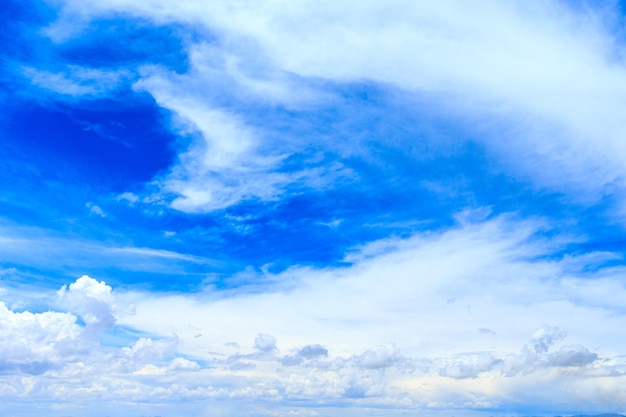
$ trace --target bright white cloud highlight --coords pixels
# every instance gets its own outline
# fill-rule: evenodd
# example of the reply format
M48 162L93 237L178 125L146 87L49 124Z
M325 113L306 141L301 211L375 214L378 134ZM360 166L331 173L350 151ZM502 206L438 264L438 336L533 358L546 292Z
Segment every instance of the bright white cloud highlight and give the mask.
M87 326L97 329L104 329L111 328L115 322L115 318L113 313L114 305L114 301L111 292L111 287L102 282L99 282L86 275L78 279L68 287L64 286L58 291L58 295L61 300L67 302L71 310L77 312L83 319Z

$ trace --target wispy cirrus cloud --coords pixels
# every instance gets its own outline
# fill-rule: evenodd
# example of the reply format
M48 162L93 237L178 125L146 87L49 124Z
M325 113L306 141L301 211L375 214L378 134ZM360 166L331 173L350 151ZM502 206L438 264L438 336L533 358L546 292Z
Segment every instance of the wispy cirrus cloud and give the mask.
M0 239L0 261L13 267L5 282L10 286L19 286L27 285L20 277L28 277L34 284L43 279L43 271L47 271L47 279L57 283L63 277L79 274L84 270L121 280L129 277L128 272L133 270L133 274L144 274L179 276L187 274L198 274L202 277L218 269L222 262L211 258L164 249L133 246L123 242L113 242L105 243L95 239L80 239L70 238L52 230L5 225L0 231L4 235Z
M557 1L534 4L485 0L471 6L461 1L449 1L425 5L395 1L390 3L362 2L356 7L348 2L335 5L306 1L286 8L281 2L205 3L192 0L175 3L154 0L140 5L124 1L94 6L88 10L74 1L66 1L60 20L48 30L53 33L69 23L63 16L80 16L85 20L119 11L147 17L157 24L180 22L204 26L215 40L208 55L206 47L192 45L190 52L196 72L230 78L230 83L247 94L246 99L259 93L267 99L287 103L304 90L315 89L315 80L323 79L341 83L352 83L367 80L393 86L417 94L429 94L438 111L448 117L465 120L475 139L500 158L500 169L531 181L537 186L568 193L583 201L596 201L604 195L622 195L623 183L620 104L626 96L619 44L607 26L620 20L609 9L573 9ZM249 69L244 83L236 70L238 61L248 67L269 68L270 73L298 75L300 86L290 94L275 93L288 88L288 75L281 75L272 81L273 89L257 87L266 83ZM202 56L230 56L218 66ZM247 193L233 193L227 204L233 204ZM270 174L268 182L280 188L289 182L273 181ZM180 114L194 120L193 113L180 108ZM208 178L206 189L216 187ZM211 100L209 93L204 95L205 104ZM191 180L189 189L198 187Z
M128 84L132 76L130 71L124 69L114 70L104 70L75 66L70 66L64 71L57 71L57 72L27 67L22 70L23 76L27 78L31 84L47 91L72 98L101 98L109 96L121 87Z

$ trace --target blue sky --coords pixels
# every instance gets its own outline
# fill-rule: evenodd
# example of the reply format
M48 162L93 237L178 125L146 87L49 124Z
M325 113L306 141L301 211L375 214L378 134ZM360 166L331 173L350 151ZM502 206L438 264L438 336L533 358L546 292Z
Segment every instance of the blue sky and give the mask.
M559 415L626 411L624 343L626 179L623 112L626 96L624 3L620 2L495 0L420 2L402 0L320 1L84 0L6 1L0 7L2 19L0 75L0 135L0 398L8 415L176 416L244 416Z

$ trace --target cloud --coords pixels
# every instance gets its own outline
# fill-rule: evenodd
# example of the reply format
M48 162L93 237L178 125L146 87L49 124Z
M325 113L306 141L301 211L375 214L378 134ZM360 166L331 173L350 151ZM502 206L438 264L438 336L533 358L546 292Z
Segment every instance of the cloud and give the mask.
M129 71L125 70L103 70L72 65L69 65L66 71L55 72L28 67L23 68L23 75L28 78L31 84L44 90L55 93L62 96L67 96L73 98L100 98L109 96L123 85L129 82L131 75Z
M107 214L103 211L101 207L90 202L86 203L86 208L89 208L91 214L94 214L98 216L103 218L107 217Z
M263 354L270 354L275 352L278 350L276 346L276 340L273 336L266 334L258 334L254 342L254 346L256 350Z
M180 357L173 359L168 366L168 371L198 371L201 367L197 362L193 361Z
M505 360L503 374L509 376L513 376L519 373L528 373L535 372L538 368L559 367L575 367L580 368L591 364L598 359L598 355L589 351L588 349L580 345L567 345L554 352L549 352L549 350L555 342L564 339L566 335L565 332L556 327L544 325L533 333L530 339L531 346L524 346L520 354L511 355Z
M314 360L328 357L328 350L319 344L313 345L308 345L298 350L296 354L292 356L288 355L284 356L281 360L281 364L284 366L292 366L299 365L308 360Z
M61 300L67 302L71 310L77 312L82 318L87 326L99 330L111 328L115 324L114 307L114 301L111 291L111 287L105 284L103 281L99 282L86 275L79 278L68 287L64 286L58 291L58 295Z
M46 404L63 399L68 403L143 404L147 409L158 403L201 404L205 409L184 414L258 415L264 407L289 416L292 407L321 407L326 415L463 410L527 410L527 403L546 410L621 408L625 402L623 357L624 269L610 265L620 254L602 252L563 256L583 236L562 236L548 219L525 219L478 210L458 216L450 228L385 238L353 248L338 266L293 265L285 271L232 274L227 292L209 285L198 293L151 293L138 288L114 292L107 283L84 276L59 291L59 305L70 312L38 310L27 303L0 304L0 395ZM470 3L460 0L423 3L403 1L317 2L160 0L60 1L59 19L45 31L55 42L64 42L89 27L89 21L113 18L141 19L142 24L172 25L194 35L186 38L187 68L142 65L136 75L69 65L58 71L25 66L24 74L36 88L70 99L108 97L130 79L137 95L150 94L170 115L168 128L178 136L176 161L141 190L119 194L129 205L158 204L185 213L216 215L205 221L222 220L215 212L245 202L278 204L307 188L327 188L340 178L356 178L343 163L374 164L377 142L387 145L391 135L375 132L368 137L342 128L360 117L371 92L386 96L371 107L397 100L405 108L424 100L434 117L463 131L459 141L472 140L496 159L480 170L504 172L537 188L561 191L579 202L592 203L609 194L623 198L624 165L622 109L626 90L618 42L607 29L605 17L572 9L564 3L484 0ZM0 253L16 265L68 273L67 254L74 260L73 270L115 269L136 272L194 274L203 278L216 263L205 258L163 249L78 241L41 232L8 231L0 240ZM412 141L423 140L423 133L402 136L400 150L411 157ZM136 315L121 317L118 305L136 304ZM384 154L382 166L397 162Z
M0 326L2 357L0 361L0 368L12 369L16 368L28 373L39 374L55 367L63 367L69 362L75 362L86 356L97 343L93 336L113 326L115 322L113 311L114 301L110 287L87 276L82 276L68 287L64 286L58 291L59 298L70 306L71 310L79 314L85 325L81 326L78 322L78 317L71 313L50 311L41 313L23 312L15 312L8 309L4 303L0 301Z
M358 366L369 369L379 369L386 368L393 365L401 359L398 349L393 345L380 345L361 354L356 360Z
M555 327L548 326L544 326L537 330L531 337L531 344L534 349L536 353L543 353L547 352L550 347L555 343L553 342L563 339L567 334Z
M31 271L35 268L47 270L46 275L60 276L73 274L80 275L83 271L108 276L114 269L117 277L128 276L128 271L178 275L208 268L214 268L221 263L205 257L158 248L128 246L126 241L123 245L118 245L113 242L104 243L96 240L70 238L66 235L45 229L21 227L13 225L7 225L0 228L3 237L0 241L0 258L14 266L20 271ZM72 262L66 262L71 258Z
M76 317L68 313L49 312L39 313L23 312L19 313L9 310L4 303L0 303L0 348L1 352L0 367L0 372L18 368L26 373L39 374L63 360L70 359L87 348L82 339L82 332L76 321Z
M565 346L559 349L559 351L550 354L549 363L554 366L569 367L582 367L590 364L594 362L598 359L598 355L589 351L587 348L579 345L574 345L572 346Z
M177 210L190 213L204 213L228 207L243 201L275 201L283 195L286 187L319 187L339 176L346 176L350 174L337 162L328 166L304 153L309 144L271 129L263 129L261 120L253 127L238 110L238 106L222 102L220 97L234 95L233 91L218 82L220 68L213 68L204 55L214 56L215 51L203 45L192 48L191 57L192 73L182 75L151 66L142 68L142 77L134 85L135 90L149 92L156 100L159 105L173 112L171 129L180 136L189 138L191 143L187 148L180 149L177 162L166 175L155 179L150 188L156 188L147 200L162 202ZM286 169L285 160L298 154L304 162L301 167ZM242 98L233 99L246 101L251 99L246 95ZM290 92L301 90L293 87Z
M90 336L89 326L99 326L110 317L114 291L105 284L88 277L82 277L58 292L66 302L72 301L76 312L84 316L85 326L80 326L72 313L16 313L0 308L3 343L2 370L32 375L32 385L24 386L16 383L10 396L28 395L31 400L49 400L65 392L67 401L103 402L114 404L131 401L201 401L206 405L235 399L242 404L257 404L249 410L272 404L277 412L287 412L294 404L314 408L321 401L360 411L362 407L385 407L392 416L398 410L469 408L481 409L494 404L506 405L509 397L516 398L522 393L540 405L548 402L524 383L548 379L556 385L565 378L597 393L599 389L607 395L615 391L597 384L599 372L615 372L615 362L598 361L598 355L579 345L553 346L564 337L564 332L553 326L543 326L531 332L529 342L519 353L503 354L501 350L467 353L444 353L440 344L436 355L428 355L428 349L416 349L409 341L417 334L429 334L411 328L406 320L401 321L403 331L412 337L399 340L412 354L401 353L395 343L377 344L354 354L331 354L320 343L293 347L293 337L282 331L281 345L296 353L282 357L278 355L277 338L266 333L258 333L247 353L233 355L224 359L225 353L242 345L223 345L213 352L218 336L202 337L201 350L189 355L191 349L185 330L197 318L205 322L213 316L205 307L224 301L196 304L193 295L181 296L176 310L161 308L159 315L147 309L146 300L155 300L154 293L139 301L138 315L150 314L152 322L171 333L167 338L140 337L129 344L106 345ZM167 318L179 313L184 305L191 306L194 313L172 327ZM339 352L345 349L346 339L325 336L324 343ZM244 296L246 307L242 317L247 320L258 315L257 304ZM303 326L303 311L288 305L298 323ZM431 315L431 324L449 325L448 318ZM370 328L377 333L376 339L393 333ZM337 326L338 322L324 319L325 326ZM563 396L550 397L549 401L565 401ZM596 401L588 395L582 395L581 401ZM228 324L238 323L238 317L234 314ZM446 297L440 297L439 304L446 307ZM121 325L119 321L111 323L114 329ZM154 331L145 325L136 329ZM470 389L465 385L468 380L473 381ZM115 298L126 294L115 291ZM302 305L303 299L296 299L297 305ZM481 337L474 340L480 346ZM271 327L271 319L264 324ZM517 372L509 372L517 365Z
M124 357L130 358L134 362L148 362L157 361L163 358L166 354L172 351L174 343L170 340L153 341L151 338L143 337L137 340L131 347L124 347L121 349Z
M186 97L180 91L176 83L153 78L140 81L136 88L148 89L162 106L174 111L179 117L182 131L188 131L197 137L190 148L178 155L179 163L173 167L170 173L155 184L164 195L172 195L173 199L167 202L175 209L186 212L205 212L229 206L243 199L258 198L265 200L273 200L279 193L279 185L289 182L285 175L275 171L281 155L269 156L261 156L257 149L258 143L255 133L235 116L225 111L213 108L201 99L193 97Z
M502 359L497 358L492 352L482 352L481 353L465 354L456 356L451 358L450 362L445 364L440 371L440 375L442 376L454 378L476 378L482 373L490 371L497 365L501 363Z
M304 100L320 106L319 96L325 93L320 80L343 84L374 82L389 90L400 89L416 97L427 97L434 112L449 120L463 120L465 131L498 158L497 168L533 183L537 187L566 192L579 202L591 203L608 194L624 198L624 180L621 113L617 110L626 99L626 74L622 68L619 41L611 32L617 11L610 8L577 8L555 0L530 4L519 0L507 2L484 0L470 6L462 0L450 0L426 4L396 0L382 4L373 0L332 4L305 0L289 7L272 0L244 3L152 0L139 3L124 0L108 3L65 0L59 20L48 29L48 34L59 39L94 18L123 14L150 19L155 25L178 24L204 27L211 35L188 44L191 70L182 75L147 68L136 85L139 90L150 92L161 105L194 124L204 137L186 152L181 152L180 162L160 185L176 197L168 200L175 209L190 212L207 212L253 198L272 200L289 184L302 181L277 171L277 159L262 160L261 155L279 158L290 153L290 146L273 138L268 147L243 119L240 103L291 103ZM215 161L232 162L231 169L216 168ZM255 151L259 144L275 151L268 154Z

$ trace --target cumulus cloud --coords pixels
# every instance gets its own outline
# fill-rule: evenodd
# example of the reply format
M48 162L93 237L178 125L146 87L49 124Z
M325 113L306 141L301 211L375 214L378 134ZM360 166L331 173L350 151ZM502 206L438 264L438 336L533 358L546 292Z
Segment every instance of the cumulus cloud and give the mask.
M0 308L2 368L37 374L47 369L51 376L0 384L0 392L29 393L42 381L39 398L97 398L147 401L203 399L334 404L409 409L469 407L503 409L516 401L562 407L620 407L625 403L622 340L624 293L623 270L604 268L600 261L561 259L562 241L549 239L545 223L483 216L439 233L421 233L405 239L389 238L356 249L343 267L296 267L272 277L279 282L287 276L293 286L250 293L234 290L223 298L217 293L189 295L130 293L121 295L137 303L136 317L118 318L111 287L86 276L58 292L72 313L32 313ZM383 2L369 1L328 3L309 0L291 4L279 1L207 2L198 0L96 1L64 0L59 20L45 31L57 42L78 34L75 23L125 14L159 24L191 25L202 28L189 43L190 70L183 74L152 66L142 67L133 88L151 94L160 106L173 112L171 129L190 145L180 149L175 164L150 184L157 189L147 199L127 192L120 197L132 204L157 202L187 213L204 213L234 205L243 200L273 201L296 182L314 183L329 170L315 171L307 142L265 131L259 119L242 109L266 110L276 105L295 112L303 105L320 105L324 84L374 83L385 91L402 91L412 98L426 96L439 116L464 120L469 135L499 158L498 168L589 202L609 193L624 194L622 103L626 100L626 82L615 40L605 29L603 18L576 11L559 2L496 1ZM28 68L24 72L34 85L68 97L105 97L127 75L75 67L58 72ZM97 345L92 333L115 329L117 324L150 334L124 347ZM155 259L203 261L176 253L133 248L104 251L97 258ZM283 163L295 152L301 152L302 171L288 171ZM7 239L1 249L13 253L32 244ZM248 346L253 353L227 356L239 346ZM560 346L566 331L570 331L576 344ZM279 357L276 338L292 355ZM81 379L80 389L63 383ZM177 341L165 340L174 330ZM602 273L588 272L590 263ZM251 348L248 336L258 334Z
M310 358L327 357L328 355L328 350L319 344L313 345L308 345L299 350L297 354L298 357L306 358Z
M122 348L123 355L135 361L141 362L146 361L157 361L163 358L164 355L172 351L174 343L170 340L163 340L155 342L152 338L141 337L131 346Z
M111 293L112 288L103 281L98 281L88 276L84 275L68 286L64 286L58 291L58 295L61 300L67 302L71 310L79 314L87 326L94 329L99 330L110 328L115 324L114 307L114 299Z
M281 363L285 366L293 366L302 364L305 361L325 358L328 357L328 350L324 347L318 344L313 345L309 345L305 346L297 351L296 355L287 355L281 359Z
M562 331L555 327L545 325L532 334L530 340L532 346L537 353L543 353L547 352L549 348L553 345L555 341L562 340L567 334L563 331Z
M200 365L196 362L181 357L177 357L168 365L168 370L173 371L196 371L200 369Z
M454 378L476 378L482 373L490 371L494 368L495 365L499 364L503 361L490 352L481 352L477 353L459 355L454 357L440 369L440 375L442 376Z
M621 379L614 366L624 362L608 353L620 351L621 339L614 334L621 327L622 295L616 296L608 282L621 282L621 271L605 271L607 282L595 281L596 291L588 291L589 272L583 269L573 270L570 260L546 260L545 256L565 243L546 240L541 221L521 222L506 216L494 219L466 222L446 232L419 234L407 239L385 240L362 250L368 255L353 255L353 266L333 268L295 268L285 273L295 285L287 289L268 288L266 292L228 292L228 296L208 303L198 296L134 298L138 315L122 319L123 324L164 335L174 329L179 338L177 349L186 356L203 358L232 377L244 378L247 384L263 384L285 394L285 400L315 401L320 398L367 401L395 405L408 400L407 407L429 404L474 404L479 407L500 403L523 392L542 405L542 396L529 387L546 377L554 383L572 377L582 385L599 389L598 373ZM259 323L249 317L263 317L264 334L259 332L252 346L234 355L228 353L247 345L247 335L258 332ZM589 349L603 339L603 349ZM224 346L227 341L237 341L237 345ZM289 354L278 355L277 346ZM566 329L571 336L565 345ZM394 343L380 344L383 338ZM230 317L226 324L218 318ZM433 387L425 394L423 386ZM598 401L585 395L585 401ZM446 303L456 297L457 303Z
M228 207L244 200L272 201L279 198L287 186L297 184L313 187L349 173L338 163L325 166L319 163L294 170L285 168L282 163L294 153L301 153L308 145L283 136L278 132L265 131L260 127L253 127L242 114L238 113L236 106L224 105L215 97L232 94L229 88L220 93L206 94L206 90L212 91L225 89L217 80L219 72L205 62L204 54L213 55L213 51L201 45L194 48L191 54L192 73L182 75L153 67L142 68L142 77L134 85L135 90L149 92L161 106L173 112L174 116L170 127L179 135L191 138L190 146L180 150L177 161L167 174L155 179L149 188L157 188L148 200L162 202L179 211L194 213L204 213ZM302 159L316 160L306 155Z
M513 376L519 373L530 373L542 368L559 367L571 367L580 368L591 364L598 359L598 355L589 351L586 347L579 345L568 345L560 347L557 351L550 352L551 347L557 342L565 338L567 333L556 327L544 325L533 333L530 339L530 347L526 344L520 354L509 355L504 364L503 369L503 373L508 376Z
M276 340L273 336L266 334L259 333L254 341L254 346L256 350L263 354L269 354L273 353L277 351Z
M598 355L589 351L587 348L580 345L562 346L558 351L552 353L549 357L549 363L554 366L567 367L582 367L590 364L594 362L598 359Z
M393 345L381 345L368 350L359 356L356 360L358 366L369 369L379 369L386 368L393 365L401 359L399 350Z
M14 312L8 309L4 303L0 303L0 372L17 368L29 373L40 373L64 360L71 360L78 354L83 352L87 347L82 338L82 331L76 322L76 318L73 314L56 312L32 313L27 311L23 312Z
M51 311L39 313L10 311L4 303L0 303L0 350L2 350L1 368L17 368L29 373L41 373L55 367L62 367L69 363L78 361L86 356L97 343L93 338L96 333L112 327L115 322L112 310L113 299L110 287L87 276L82 276L68 287L64 286L57 292L60 299L68 304L71 310L80 315L84 322L84 326L79 324L77 316L72 313Z
M290 348L294 355L279 357L276 337L265 333L257 334L250 354L237 354L224 359L220 352L207 352L207 341L201 356L208 366L184 354L187 339L183 331L177 338L156 339L143 337L124 347L98 345L85 331L91 324L79 325L72 313L15 313L0 305L0 319L2 359L0 371L14 373L31 374L31 383L15 382L10 392L3 388L5 379L0 378L0 395L27 395L32 399L51 399L65 392L68 399L115 402L122 401L201 400L204 404L236 398L238 402L250 401L259 406L272 404L277 411L288 413L288 406L313 406L323 400L345 405L358 401L361 406L387 407L393 415L394 409L442 408L440 401L445 401L446 407L484 407L487 403L479 398L489 395L491 401L501 401L521 390L528 396L529 390L515 385L529 378L560 380L553 374L546 374L551 369L566 369L570 378L592 384L598 377L597 355L581 345L555 346L565 335L559 328L545 325L533 331L527 345L518 353L506 356L494 351L431 356L415 351L418 355L406 355L394 344L379 344L352 355L330 355L327 348L317 343ZM111 290L107 285L87 277L82 277L61 292L67 302L68 292L90 304L97 300L110 300ZM487 374L494 378L504 375L496 388L485 384ZM95 314L92 309L78 303L77 309ZM341 350L342 339L327 342ZM221 349L238 348L231 343ZM616 368L612 362L605 372ZM467 380L473 381L471 387L465 385ZM516 372L506 372L517 366Z

